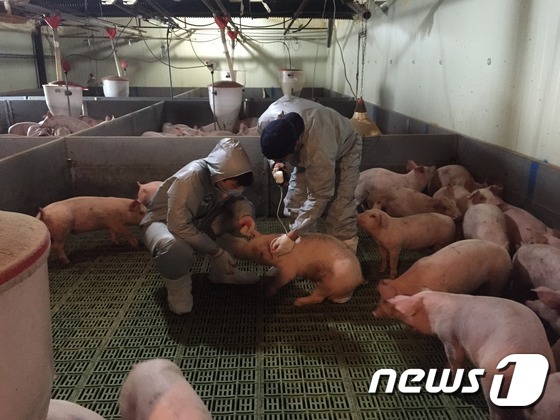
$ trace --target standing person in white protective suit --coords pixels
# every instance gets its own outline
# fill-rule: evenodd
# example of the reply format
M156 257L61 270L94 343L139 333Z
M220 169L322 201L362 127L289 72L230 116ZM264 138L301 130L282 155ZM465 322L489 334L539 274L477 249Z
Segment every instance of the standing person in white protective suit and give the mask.
M236 260L231 256L230 252L238 241L243 240L239 235L240 218L252 230L255 226L253 204L241 195L245 187L253 183L253 175L249 159L245 151L238 141L232 138L221 139L210 154L205 158L192 161L166 180L155 193L149 205L147 213L141 223L144 242L151 253L158 271L163 277L167 292L167 299L170 310L178 315L191 312L193 304L191 281L191 269L195 259L195 251L211 255L209 280L215 283L246 284L256 283L260 278L254 273L242 272L236 268Z
M275 255L281 255L291 252L298 237L316 230L316 223L327 207L326 233L344 241L355 253L358 245L356 210L354 199L354 192L357 185L362 151L362 138L353 128L349 119L332 109L312 101L293 96L283 96L271 105L261 116L258 123L262 153L267 158L274 161L273 172L284 167L284 162L289 162L293 167L284 204L291 220L290 231L272 242L271 249Z

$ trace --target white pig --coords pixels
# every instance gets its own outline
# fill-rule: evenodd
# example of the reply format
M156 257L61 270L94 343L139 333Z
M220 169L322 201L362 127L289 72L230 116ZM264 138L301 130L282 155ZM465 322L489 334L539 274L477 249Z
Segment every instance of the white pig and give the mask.
M385 271L389 261L390 273L389 278L395 278L397 274L399 256L401 249L418 250L433 246L437 249L448 245L455 240L455 223L451 217L437 213L426 213L396 218L391 216L379 209L371 209L357 215L358 225L366 231L378 245L381 257L379 272Z
M527 244L520 247L514 255L512 259L512 286L511 297L517 300L519 299L524 300L529 289L541 286L545 286L555 290L560 290L560 249L544 244Z
M431 196L439 189L449 184L461 186L465 188L469 191L484 187L484 185L476 182L469 171L463 166L455 164L446 165L436 169L429 186L428 192Z
M381 297L380 302L375 312L377 316L382 317L386 312L387 300L398 295L413 295L427 288L431 290L454 293L476 293L500 297L505 290L511 269L511 259L508 252L502 247L494 243L478 239L469 239L455 242L441 249L433 254L419 259L406 271L394 280L383 280L377 285Z
M196 392L184 377L179 367L169 360L161 359L153 359L135 365L126 378L123 384L119 398L119 407L122 420L211 420L211 414Z
M435 198L447 203L449 207L456 209L460 212L461 216L457 217L456 220L458 221L462 219L462 215L466 212L468 204L468 197L470 193L467 189L461 186L448 184L448 185L439 189L433 194L433 198Z
M498 206L493 204L482 203L470 206L463 216L462 230L465 239L481 239L490 241L504 247L509 253L509 241L505 216Z
M403 174L397 173L384 168L372 168L361 172L355 192L355 199L358 205L364 202L372 191L382 189L394 187L407 187L421 192L428 184L435 170L435 166L426 166L418 165L410 159L407 163L407 173Z
M64 251L66 237L71 233L76 234L93 231L107 229L111 236L113 243L117 244L119 235L123 237L134 247L138 247L138 241L126 225L138 225L144 216L146 208L137 200L123 198L82 196L68 199L50 204L44 208L40 208L36 217L44 222L50 233L53 249L62 263L68 264L69 260Z
M161 181L154 181L147 183L143 184L138 181L137 180L137 184L139 188L137 196L137 200L142 204L147 207L148 207L150 203L153 196L159 187L163 182Z
M10 134L21 135L26 136L29 128L30 127L38 124L35 122L20 122L12 125L8 128L8 134Z
M462 215L455 204L442 199L434 198L413 189L406 187L396 187L394 188L387 188L371 191L367 198L367 207L371 208L375 207L380 208L393 217L398 217L409 216L414 214L434 212L444 214L456 220Z
M282 287L298 277L306 278L318 284L310 296L297 298L293 305L298 306L320 303L327 299L337 303L344 303L350 300L354 290L360 285L365 283L362 274L360 263L353 251L341 241L329 235L317 233L304 236L297 239L294 248L290 253L280 256L273 256L270 250L270 243L281 234L275 234L263 235L255 230L251 239L242 246L234 250L234 256L260 264L278 267L274 277L267 286L266 297L271 297Z
M43 128L49 128L54 129L61 126L65 127L72 133L84 130L90 128L90 125L83 121L77 118L67 115L59 114L61 115L54 115L47 111L46 117L38 124Z
M525 302L526 305L539 315L540 318L548 322L548 323L557 334L560 334L560 290L556 291L544 286L540 286L532 290L537 293L538 298L539 299Z
M46 420L105 420L103 417L93 411L74 403L67 401L55 399L51 399Z
M484 369L485 374L481 381L492 419L509 420L513 418L510 410L503 410L493 404L488 397L494 375L498 374L503 375L503 388L508 391L515 368L512 364L506 370L496 370L498 363L504 358L512 354L542 354L548 361L550 374L557 371L551 348L547 340L545 331L539 319L529 308L515 301L500 298L430 291L423 291L413 296L397 296L388 301L390 317L397 318L422 334L435 335L442 341L451 369L455 370L462 367L465 359L471 360L475 367Z

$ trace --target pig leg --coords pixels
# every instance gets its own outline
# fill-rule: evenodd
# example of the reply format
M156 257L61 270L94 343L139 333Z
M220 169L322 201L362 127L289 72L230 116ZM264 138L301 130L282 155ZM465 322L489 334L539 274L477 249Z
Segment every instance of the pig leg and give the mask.
M64 247L65 243L63 238L62 240L53 240L52 244L52 248L53 250L56 254L60 262L64 264L69 264L70 262L64 251Z
M394 248L389 251L390 262L390 278L393 279L397 277L398 269L399 258L401 250L401 248Z
M282 269L279 269L277 273L273 279L267 287L265 295L268 299L269 298L275 295L281 287L291 282L295 276L289 273Z
M137 240L129 229L123 226L117 227L110 227L109 230L112 242L116 245L119 243L119 236L120 236L126 239L132 247L137 248L138 246L138 242Z
M306 305L317 304L323 302L329 295L327 292L326 294L324 289L323 291L320 284L311 294L305 297L301 297L295 300L294 306L301 307Z
M389 259L389 253L387 249L379 244L378 243L378 247L380 255L380 261L379 272L384 272L387 268L387 262Z
M465 358L465 354L464 350L459 343L455 341L449 342L444 342L444 348L450 367L454 375L456 370L462 366Z

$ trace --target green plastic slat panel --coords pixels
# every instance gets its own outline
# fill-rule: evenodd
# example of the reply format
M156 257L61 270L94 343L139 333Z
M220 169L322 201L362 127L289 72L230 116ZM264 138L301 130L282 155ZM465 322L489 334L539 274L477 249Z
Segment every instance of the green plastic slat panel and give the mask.
M71 401L95 411L109 420L119 420L118 397L120 388L133 365L144 360L162 358L174 361L211 411L215 419L279 420L402 419L466 420L487 418L488 414L482 392L472 395L419 395L368 393L371 377L377 369L391 367L401 372L409 368L445 368L447 361L441 344L437 339L413 332L397 321L376 318L371 314L379 299L376 285L387 273L378 273L379 256L377 245L361 231L358 255L368 284L357 289L347 304L325 303L304 308L293 307L293 300L309 293L316 286L305 279L297 279L280 290L273 299L265 299L263 286L216 285L208 282L209 259L200 255L193 267L194 310L190 315L176 316L167 310L165 289L147 250L141 245L136 250L123 241L116 247L104 231L69 237L66 252L73 263L62 267L52 255L49 260L55 380L51 397ZM280 232L282 228L276 219L258 220L258 230L264 233ZM399 273L427 253L403 252ZM268 268L240 260L239 268L264 276Z

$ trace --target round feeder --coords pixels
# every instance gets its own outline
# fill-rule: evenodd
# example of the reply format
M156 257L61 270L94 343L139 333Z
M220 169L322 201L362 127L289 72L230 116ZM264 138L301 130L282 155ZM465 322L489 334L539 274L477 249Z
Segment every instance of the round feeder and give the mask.
M303 87L305 80L305 74L303 70L297 69L280 69L280 78L281 88L284 95L288 95L299 96Z
M208 86L209 98L209 103L216 120L218 126L220 130L229 131L233 131L238 119L242 104L244 86L238 83L230 81L219 81Z
M102 79L103 92L105 97L129 97L129 82L128 78L116 76L107 76Z
M70 115L76 117L80 116L82 112L83 98L82 87L70 85L67 88L65 85L51 83L43 85L43 89L45 98L48 109L54 115Z
M24 214L0 211L0 292L0 335L2 342L0 350L0 403L2 418L11 419L44 419L47 415L53 381L53 358L49 288L47 263L50 247L50 237L47 228L40 220Z

